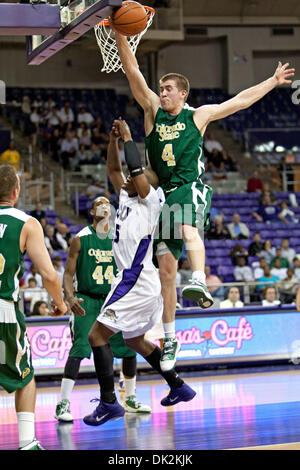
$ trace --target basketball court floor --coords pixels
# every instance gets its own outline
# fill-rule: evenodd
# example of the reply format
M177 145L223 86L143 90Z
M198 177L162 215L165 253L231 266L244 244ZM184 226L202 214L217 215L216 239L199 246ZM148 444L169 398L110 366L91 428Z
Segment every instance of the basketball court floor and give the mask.
M82 417L92 411L98 404L89 400L99 396L98 386L95 381L80 380L74 390L71 400L71 410L75 421L70 424L60 424L53 418L59 395L59 382L46 383L38 383L36 414L36 436L47 450L162 450L220 450L239 449L300 450L300 369L294 366L274 367L255 369L185 374L185 380L196 390L197 394L193 401L166 408L160 406L160 400L166 395L168 388L160 379L146 377L137 381L137 397L152 407L152 415L126 414L124 418L106 423L98 427L89 427L83 423ZM8 395L1 389L0 394L1 420L0 429L0 450L18 449L18 437L13 395Z

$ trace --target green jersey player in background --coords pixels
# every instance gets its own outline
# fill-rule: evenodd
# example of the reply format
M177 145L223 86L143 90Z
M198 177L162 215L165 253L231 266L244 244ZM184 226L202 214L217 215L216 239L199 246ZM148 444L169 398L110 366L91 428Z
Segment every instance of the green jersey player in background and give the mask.
M26 331L24 315L18 308L19 294L19 282L24 272L24 254L26 251L42 278L44 286L52 298L53 315L59 316L67 313L68 308L63 299L62 288L58 275L54 269L48 252L45 246L43 230L39 222L34 218L19 210L14 207L18 200L20 191L20 181L14 167L10 165L0 165L0 312L0 385L9 393L15 392L15 406L17 417L20 450L44 450L35 437L35 416L36 388L32 363L30 343Z
M202 147L204 134L209 123L224 118L250 106L279 85L291 83L290 79L294 74L294 69L288 69L289 64L283 65L279 63L274 75L262 83L241 92L231 99L221 104L201 106L195 109L188 108L186 104L190 88L189 81L184 76L174 73L163 76L159 82L159 96L149 88L140 70L136 59L125 36L114 31L120 58L134 97L144 111L145 141L151 167L157 174L166 197L165 206L170 208L175 207L174 216L170 217L171 229L178 229L181 236L160 230L156 251L164 301L163 321L165 333L164 347L162 351L161 368L165 370L174 367L177 354L180 348L175 335L175 316L177 295L176 290L176 279L177 267L183 244L185 244L192 273L191 283L183 288L183 296L189 300L197 301L202 308L208 308L213 304L213 300L206 286L204 269L205 263L205 247L199 231L204 229L207 224L212 193L211 189L200 180L204 170ZM164 210L160 218L164 224Z

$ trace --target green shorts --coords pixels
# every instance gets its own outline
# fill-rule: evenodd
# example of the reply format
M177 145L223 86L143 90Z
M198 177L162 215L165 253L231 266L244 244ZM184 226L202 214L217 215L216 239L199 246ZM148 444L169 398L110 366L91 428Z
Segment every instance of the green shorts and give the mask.
M26 327L24 315L18 308L17 303L0 299L0 384L7 392L11 393L26 386L32 379L34 374L34 370L32 364L31 350L29 340L26 331Z
M70 357L90 358L92 351L91 347L88 341L88 334L91 328L98 316L105 299L95 299L81 293L76 293L75 295L85 300L81 305L86 310L86 315L82 317L73 315L70 318L70 327L72 340L73 344L69 354ZM118 358L129 357L135 357L136 353L128 348L125 343L121 332L114 335L110 340L110 342L114 356Z
M158 227L154 242L154 254L156 253L157 245L163 241L176 259L180 258L183 248L184 243L181 234L181 225L190 225L198 228L199 231L208 230L210 226L210 210L212 195L212 188L204 183L197 181L180 186L175 189L165 193L166 199L162 211L160 215Z

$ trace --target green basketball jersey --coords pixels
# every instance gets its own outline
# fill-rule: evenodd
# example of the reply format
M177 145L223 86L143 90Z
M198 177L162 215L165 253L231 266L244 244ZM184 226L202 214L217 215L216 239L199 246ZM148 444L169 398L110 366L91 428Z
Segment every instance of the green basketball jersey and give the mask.
M95 295L100 294L107 294L110 290L112 281L117 272L117 268L114 260L112 248L112 230L111 228L105 238L100 238L97 234L92 225L90 225L79 232L76 236L80 237L81 247L77 261L76 269L77 291L82 293Z
M151 166L158 176L160 185L164 191L196 181L200 179L205 169L203 155L203 139L201 134L194 122L193 117L194 109L186 105L177 116L173 116L159 108L156 115L154 126L150 134L145 138L146 150Z
M19 282L25 270L24 263L24 256L20 250L20 234L25 222L31 217L19 210L11 207L0 207L0 298L3 299L18 302L19 294Z

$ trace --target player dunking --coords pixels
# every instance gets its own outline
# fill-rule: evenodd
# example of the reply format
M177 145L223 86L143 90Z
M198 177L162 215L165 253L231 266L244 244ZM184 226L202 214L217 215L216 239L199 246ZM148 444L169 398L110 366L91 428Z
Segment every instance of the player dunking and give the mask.
M35 423L34 418L36 394L36 388L32 364L30 343L27 336L24 316L18 308L19 292L19 282L24 272L23 256L26 251L42 277L44 287L52 297L54 302L53 307L55 315L67 314L67 307L63 300L62 289L58 276L53 266L44 242L44 237L41 225L37 220L14 207L18 199L20 191L20 181L15 168L9 165L1 165L0 170L0 311L0 385L9 393L15 392L15 407L17 415L20 450L44 450L35 437Z
M159 177L159 182L166 195L165 207L178 207L172 220L173 228L179 227L182 238L160 232L156 251L164 301L163 319L165 332L165 343L162 353L161 366L165 371L173 367L180 347L175 335L176 285L177 264L185 242L192 273L192 281L182 290L185 298L199 302L200 307L207 308L213 304L213 300L207 288L204 270L205 262L205 247L198 230L208 228L209 213L212 191L210 187L202 183L201 178L204 172L203 147L203 136L209 123L224 118L250 106L279 85L291 83L288 79L294 75L294 69L288 69L288 64L282 65L280 61L273 76L265 81L240 93L233 98L221 104L202 106L196 109L188 107L186 103L190 87L187 78L182 75L174 73L163 76L159 81L160 91L159 96L150 89L141 73L136 59L128 44L127 38L114 31L119 54L134 97L144 110L145 140L147 152L151 167Z
M84 422L89 425L98 426L111 419L124 416L124 410L117 401L114 390L113 357L109 341L114 333L121 331L128 347L142 355L152 367L158 371L168 383L171 389L168 395L161 402L163 406L172 406L179 402L192 400L196 393L180 379L174 370L166 372L160 370L160 360L161 352L159 348L144 338L145 333L161 320L163 305L159 276L152 262L152 253L153 237L161 209L159 197L155 190L149 183L143 171L138 151L132 140L130 131L125 121L119 120L114 122L116 133L121 135L125 143L124 147L126 160L130 174L126 181L123 175L116 142L114 151L110 149L107 162L108 175L119 197L119 207L115 223L115 235L113 243L114 256L119 272L113 281L111 290L89 334L89 339L93 352L96 372L100 387L101 396L100 403L92 414L84 417Z
M90 358L92 352L88 340L88 334L100 311L110 290L113 279L117 272L112 250L112 229L109 225L110 209L110 201L104 197L98 197L93 202L90 213L93 218L93 223L83 229L73 238L66 264L63 282L65 296L74 314L70 322L73 344L67 360L61 385L61 395L60 400L56 407L55 418L62 422L72 422L73 418L70 408L70 396L78 376L81 362L83 358ZM124 375L125 393L125 401L124 406L126 411L137 413L150 413L152 408L137 401L135 390L136 380L136 353L128 348L125 344L121 332L110 338L110 343L114 356L122 359L122 370ZM76 293L74 289L74 276L76 276Z

